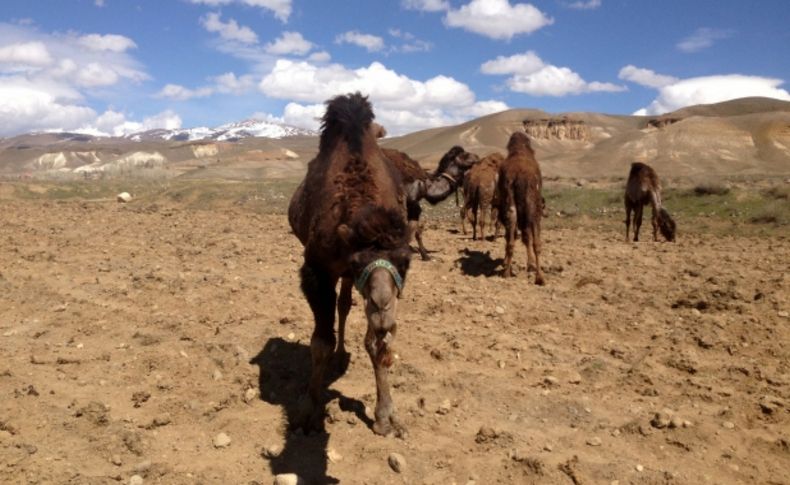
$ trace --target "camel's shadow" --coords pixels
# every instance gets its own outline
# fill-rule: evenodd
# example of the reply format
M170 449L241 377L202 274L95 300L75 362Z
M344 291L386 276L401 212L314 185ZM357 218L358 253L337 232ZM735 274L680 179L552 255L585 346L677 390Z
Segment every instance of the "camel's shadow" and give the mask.
M489 277L501 274L504 261L503 258L492 259L489 251L484 252L472 250L466 248L458 252L463 255L456 260L463 274L474 277L481 276Z
M327 432L313 433L306 436L299 427L300 409L300 400L305 394L311 371L311 358L309 346L296 342L289 342L280 338L270 338L261 351L249 362L259 366L259 385L261 399L271 404L282 406L286 420L284 432L285 442L282 451L279 455L268 458L272 474L297 473L309 483L323 484L340 482L327 474L327 448L329 436ZM337 398L341 410L355 413L360 420L372 428L372 420L366 416L364 403L344 396L335 390L328 390L327 402ZM326 371L326 389L344 373L336 368Z

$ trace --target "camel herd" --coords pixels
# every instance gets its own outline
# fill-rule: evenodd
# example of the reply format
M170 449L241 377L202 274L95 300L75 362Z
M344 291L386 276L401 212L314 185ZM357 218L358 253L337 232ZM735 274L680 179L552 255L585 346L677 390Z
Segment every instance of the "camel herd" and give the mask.
M304 247L304 262L300 271L302 290L314 316L314 329L310 343L312 367L307 393L300 402L300 418L291 424L307 431L324 429L323 381L330 364L345 372L350 358L345 349L345 326L352 302L352 287L356 287L363 299L367 325L364 343L374 370L377 392L373 431L380 435L406 432L396 414L388 381L388 370L393 360L392 346L397 332L396 311L410 265L412 237L416 238L421 258L429 260L420 229L421 199L436 204L462 188L466 196L461 214L463 226L471 218L474 239L485 236L486 211L497 228L504 227L505 243L504 277L513 276L512 262L516 239L519 235L526 248L528 268L535 271L535 284L542 285L546 282L540 265L541 241L541 220L545 209L540 168L526 132L514 132L508 141L506 157L496 153L481 158L455 145L441 159L436 170L430 174L403 152L379 147L377 139L385 135L385 129L373 121L374 115L368 98L356 93L331 98L323 115L318 155L308 164L306 176L293 195L288 210L289 225ZM630 217L634 211L634 238L637 242L644 204L652 205L654 238L659 230L667 240L674 241L675 223L661 204L660 183L654 170L645 164L633 163L626 187L626 241L629 237ZM336 308L338 321L337 337L334 330ZM340 293L335 292L340 281Z

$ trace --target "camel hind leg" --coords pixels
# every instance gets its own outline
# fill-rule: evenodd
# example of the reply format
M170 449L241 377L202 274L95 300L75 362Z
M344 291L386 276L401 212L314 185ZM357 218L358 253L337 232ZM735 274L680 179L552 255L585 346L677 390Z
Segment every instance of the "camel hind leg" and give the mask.
M337 347L335 353L336 364L340 372L344 374L347 369L350 361L350 355L345 348L345 330L347 318L352 304L352 294L353 282L351 278L342 278L341 283L341 288L337 303L338 311L338 322Z
M626 226L625 235L625 239L627 243L629 240L629 233L631 221L632 206L626 198L625 203L625 211L626 215L625 220L625 228Z
M514 249L516 236L516 211L515 206L510 206L507 210L505 217L505 256L503 276L506 277L513 277L512 264L513 253Z
M643 209L644 208L641 204L637 204L637 205L634 211L634 237L633 241L638 242L640 228L642 223Z

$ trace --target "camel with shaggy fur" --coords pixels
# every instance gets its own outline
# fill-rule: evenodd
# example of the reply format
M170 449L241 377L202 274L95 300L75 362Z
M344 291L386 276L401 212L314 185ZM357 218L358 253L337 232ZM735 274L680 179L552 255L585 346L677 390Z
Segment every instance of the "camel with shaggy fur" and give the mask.
M411 252L409 246L404 193L399 173L382 153L377 143L373 110L366 97L357 93L336 97L328 101L322 124L318 155L309 163L305 178L292 197L289 208L289 222L295 234L304 246L304 263L300 272L302 290L314 315L315 325L311 340L312 371L307 396L302 400L303 416L301 424L305 430L323 429L324 405L322 400L324 376L334 351L344 371L349 362L344 345L346 320L352 304L352 286L357 287L363 297L367 326L364 342L374 368L377 392L373 431L384 436L392 431L402 432L403 428L397 420L388 382L388 369L393 360L392 346L396 333L396 309L410 262ZM334 334L335 307L338 311L338 337ZM340 295L335 289L340 280Z
M643 209L645 205L650 204L652 211L651 224L652 222L654 241L658 241L659 230L666 240L671 242L675 241L676 224L666 209L662 207L661 192L661 185L657 174L653 168L644 163L636 162L631 165L625 192L624 200L626 213L625 223L626 227L625 241L629 241L629 233L632 210L634 214L634 242L638 241L639 232L642 223Z
M466 235L466 222L469 218L472 224L473 234L473 240L477 240L478 226L480 233L480 238L485 240L486 212L490 212L490 221L495 224L494 237L498 235L500 224L497 216L499 167L505 159L500 153L493 153L486 156L466 173L463 184L464 202L461 212L462 230Z
M541 243L540 228L544 207L542 193L542 175L528 136L523 132L516 132L511 135L507 146L508 156L500 167L498 184L500 200L498 213L500 221L505 228L506 245L503 277L513 277L512 262L517 229L521 234L521 238L526 247L528 269L534 266L536 274L534 284L543 285L545 281L540 264Z
M423 169L418 162L412 159L406 154L398 150L383 148L382 150L401 174L407 196L407 216L411 233L418 243L418 250L423 260L429 260L428 250L424 246L422 235L422 226L419 221L422 210L419 203L423 199L434 205L444 200L457 190L465 172L479 161L479 157L474 154L467 152L460 146L453 146L441 159L436 170L432 174Z

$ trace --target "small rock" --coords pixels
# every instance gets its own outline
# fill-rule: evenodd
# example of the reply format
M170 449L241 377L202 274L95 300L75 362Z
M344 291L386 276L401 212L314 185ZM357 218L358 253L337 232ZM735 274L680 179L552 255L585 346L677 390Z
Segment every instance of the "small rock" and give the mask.
M223 375L219 369L215 369L213 372L212 376L215 381L218 381L222 379L223 377Z
M448 398L442 401L442 402L439 406L436 412L441 415L445 415L449 413L451 409L451 403Z
M127 203L131 201L132 200L132 196L127 192L121 192L123 193L119 193L116 197L117 202L122 203Z
M783 400L775 396L765 395L760 398L759 404L761 409L764 414L775 414L784 404Z
M644 466L640 464L637 464L635 467L635 468L637 472L641 472L644 471Z
M495 308L495 312L499 315L504 315L505 313L505 309L501 306L496 306Z
M261 455L266 458L274 458L278 457L283 450L283 446L276 444L265 447L261 452Z
M122 460L119 454L114 454L111 458L111 463L117 466L121 466L122 464Z
M557 378L552 376L546 376L543 381L544 383L549 385L552 386L556 386L559 382Z
M683 420L676 416L673 416L670 420L669 424L669 428L674 429L678 428L683 427Z
M231 438L225 433L220 433L213 438L213 444L215 448L223 448L228 447L231 443Z
M332 463L336 463L340 462L343 458L343 456L335 450L333 448L329 448L327 451L327 456L328 460Z
M726 429L733 429L735 428L735 424L734 423L729 421L726 421L722 423L722 426Z
M582 379L581 375L578 373L572 373L568 378L568 383L573 384L577 384L581 383Z
M682 425L684 428L688 428L694 425L693 424L691 421L687 420L683 420Z
M295 335L296 334L292 332L287 335L287 340L292 341L294 341L296 337Z
M246 403L250 403L258 397L258 393L259 393L258 389L253 388L249 388L245 391L244 396L244 398L243 398Z
M136 464L132 467L132 471L138 474L144 475L150 470L152 466L152 462L149 460L145 460Z
M397 473L401 473L405 470L406 464L405 458L401 455L397 453L391 453L388 457L388 463L392 470Z
M596 437L592 437L594 438L591 438L586 441L587 445L594 447L596 447L601 446L602 442L600 438Z
M303 485L306 483L301 477L296 474L292 473L285 474L276 475L274 481L274 485Z
M129 481L129 485L142 485L144 484L144 480L142 476L138 475L134 475L130 477Z
M790 312L786 311L778 311L778 313L777 313L779 317L787 318L790 317Z
M669 426L671 421L671 417L669 413L662 411L655 413L654 417L651 419L650 424L654 427L660 429L665 428Z
M503 369L506 367L506 362L503 360L499 360L497 363L498 368Z

